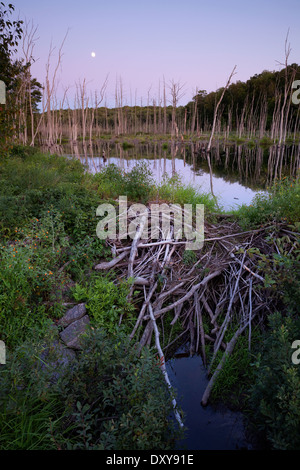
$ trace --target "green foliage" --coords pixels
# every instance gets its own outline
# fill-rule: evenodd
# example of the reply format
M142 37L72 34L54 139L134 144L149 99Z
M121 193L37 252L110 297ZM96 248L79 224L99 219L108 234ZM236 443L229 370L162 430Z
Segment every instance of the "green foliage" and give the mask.
M253 228L268 223L284 221L291 224L295 224L299 231L300 209L300 184L299 180L292 180L284 177L282 180L277 180L267 194L258 193L250 206L242 206L236 213L238 217L240 225L244 228Z
M253 366L255 371L255 382L251 390L250 402L255 421L259 429L264 431L273 448L283 450L300 450L300 437L299 433L300 421L300 365L293 365L291 358L293 350L291 346L294 340L300 338L300 318L284 317L278 312L269 317L269 328L266 335L262 350Z
M125 195L127 195L130 200L138 202L143 204L147 203L153 193L154 186L154 182L152 176L151 170L146 162L138 162L132 169L132 170L124 175L125 181Z
M127 196L129 201L143 203L147 203L153 193L154 184L149 167L145 162L138 162L129 172L125 172L118 168L115 164L111 164L105 167L102 171L95 175L95 181L99 183L98 190L98 194L102 197L115 199L122 195L123 196Z
M87 310L95 326L104 328L111 333L116 332L119 328L119 324L120 316L122 316L122 324L128 334L131 326L133 329L133 315L135 311L134 307L127 299L132 282L129 280L115 283L107 277L98 275L90 279L89 283L83 286L77 284L73 291L73 296L77 302L86 302Z
M47 325L47 318L50 313L42 302L52 300L51 293L57 290L57 286L62 282L63 276L55 268L60 262L61 252L64 246L68 244L59 213L52 213L48 212L42 220L33 219L21 229L14 228L15 241L0 246L0 313L1 337L10 345L20 344L36 325L42 327Z
M227 357L223 366L222 370L217 379L214 385L211 395L212 400L221 400L233 406L242 406L246 398L245 389L251 382L253 375L250 365L252 357L249 351L249 343L246 335L241 335L231 355ZM223 354L220 350L215 361L215 366L217 365ZM253 335L251 343L257 342L257 335ZM228 337L228 331L226 341L231 339L230 335ZM233 329L230 334L233 334Z
M127 150L134 147L134 145L125 141L122 143L122 146L123 150Z
M53 449L120 450L169 449L173 446L176 432L169 417L172 407L169 395L160 370L151 351L147 349L140 354L124 335L119 333L109 336L102 330L93 330L86 336L83 350L80 354L79 360L74 360L71 366L63 368L56 360L45 367L39 358L43 355L49 340L45 339L42 347L40 343L28 342L8 356L7 366L2 370L0 378L0 422L1 428L0 449ZM54 351L52 359L56 356Z
M19 19L13 20L14 7L11 3L6 7L4 3L0 1L0 80L4 82L6 86L6 104L0 106L0 149L7 152L11 146L11 141L16 137L16 129L22 130L23 122L21 122L21 111L29 113L28 98L27 96L27 104L24 100L22 104L20 99L22 87L24 88L24 81L25 75L30 84L31 103L34 110L36 110L36 105L41 99L41 91L42 85L30 77L30 63L25 63L23 59L13 61L13 56L17 51L19 43L23 35L22 25L23 21Z
M84 173L84 168L79 161L53 155L45 155L33 152L29 152L25 149L23 155L20 148L14 148L17 156L9 158L0 161L1 174L0 201L0 210L1 214L0 229L3 237L10 238L16 226L21 226L33 217L40 218L49 213L60 213L61 221L64 227L66 236L71 237L73 242L82 244L87 237L96 237L96 228L98 221L96 214L96 209L101 201L95 191L88 187L89 180Z
M268 147L274 144L273 140L266 136L262 137L259 141L259 145L262 147Z
M185 250L183 256L183 263L189 266L193 266L197 260L197 257L193 250Z
M292 242L289 236L277 237L269 235L265 240L272 246L276 245L277 251L270 255L262 254L258 248L252 248L248 250L250 259L254 254L259 256L258 266L263 274L265 282L264 287L268 289L268 293L274 297L280 304L281 308L290 313L299 313L300 297L300 243L296 241Z
M199 192L191 185L184 185L181 181L181 177L177 174L171 177L165 174L161 183L158 187L157 192L158 197L160 200L167 201L171 203L183 205L186 204L192 204L194 208L198 204L204 204L205 215L217 211L216 203L211 194Z
M9 407L0 411L0 421L1 425L0 446L0 450L54 450L55 448L50 438L50 426L55 427L59 421L59 415L61 409L54 398L50 398L47 400L43 400L35 395L32 384L28 388L17 394L14 402L10 402ZM52 422L53 416L56 416L55 423Z
M86 276L90 266L101 258L109 257L111 254L110 248L105 246L105 243L101 240L92 236L87 235L86 237L79 239L76 243L69 245L69 246L64 255L66 259L68 258L67 264L65 270L75 282L82 282L86 280Z
M101 171L94 176L93 180L98 186L98 193L102 198L109 199L109 198L114 199L118 198L120 195L124 195L124 176L122 171L114 164L110 164L105 166Z

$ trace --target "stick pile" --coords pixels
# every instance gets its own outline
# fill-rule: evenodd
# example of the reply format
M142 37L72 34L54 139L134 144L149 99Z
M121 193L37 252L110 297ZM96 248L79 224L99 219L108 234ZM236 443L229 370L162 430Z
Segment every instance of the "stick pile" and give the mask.
M279 229L273 226L242 232L238 225L229 217L220 217L218 223L205 223L203 248L197 251L185 250L186 241L177 241L172 235L172 220L170 220L170 230L167 235L162 233L158 240L152 241L150 237L142 239L143 225L143 218L132 241L128 240L106 240L112 249L113 259L109 262L102 262L94 267L98 270L114 269L118 279L133 278L133 285L129 297L138 290L138 295L134 297L135 303L138 307L136 321L130 336L132 340L138 341L140 348L150 344L154 333L155 342L162 364L170 347L178 346L189 338L190 354L200 353L204 364L207 368L210 380L202 398L204 407L208 402L211 390L227 356L231 354L241 333L248 333L250 350L252 327L263 321L267 312L272 312L272 296L268 297L265 290L260 290L265 281L258 269L258 258L253 247L258 248L261 253L270 254L270 245L266 241L266 236ZM182 331L176 338L169 341L165 336L165 331L171 331L176 322L180 322ZM160 333L163 337L163 354L159 338ZM221 361L217 362L218 351L222 352ZM208 358L207 350L211 351Z

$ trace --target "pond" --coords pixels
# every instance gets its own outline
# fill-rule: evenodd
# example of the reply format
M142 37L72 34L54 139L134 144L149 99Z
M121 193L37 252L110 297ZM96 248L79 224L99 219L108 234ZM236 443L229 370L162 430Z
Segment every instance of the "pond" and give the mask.
M132 143L111 141L99 141L91 145L79 143L75 145L69 145L58 146L53 150L57 153L75 156L88 166L89 170L94 173L100 171L105 165L113 163L129 172L138 161L147 161L154 177L157 182L161 181L164 174L171 176L177 173L184 184L189 184L200 191L213 193L217 198L220 207L226 210L234 209L243 204L250 205L256 193L266 191L267 187L277 178L285 176L295 176L300 164L300 144L295 144L279 147L275 145L266 147L254 145L218 142L212 147L210 161L203 150L205 145L202 141L194 142L144 142L136 141Z
M188 353L184 354L184 348L180 348L181 353L176 355L166 363L166 365L170 381L177 393L177 402L183 411L185 416L184 423L187 429L185 433L185 438L181 441L177 442L177 449L185 450L251 450L253 445L247 441L243 415L241 412L233 411L224 406L214 407L210 405L203 407L201 404L201 399L208 382L206 371L202 361L201 357L197 355L190 357Z

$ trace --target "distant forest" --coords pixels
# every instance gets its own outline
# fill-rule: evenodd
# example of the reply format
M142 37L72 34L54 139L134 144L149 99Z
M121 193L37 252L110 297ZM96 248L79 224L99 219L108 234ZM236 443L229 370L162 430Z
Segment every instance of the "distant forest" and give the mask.
M94 100L87 96L85 82L78 87L75 107L59 107L53 96L44 107L44 112L40 113L35 110L33 121L24 118L19 137L23 144L29 143L29 136L36 134L40 141L49 144L60 143L66 139L72 141L97 139L104 135L135 135L139 133L159 135L170 135L180 138L187 135L202 135L211 131L215 108L224 88L208 93L204 90L199 90L192 100L184 106L177 106L181 90L181 84L172 82L169 85L165 84L158 99L149 99L145 106L125 106L122 102L123 91L120 84L116 84L116 104L114 108L98 106L99 100L103 101L105 86ZM230 84L226 90L218 111L215 133L227 137L232 134L240 138L262 138L266 136L275 142L284 143L287 138L295 140L299 132L299 105L292 103L293 82L300 79L300 65L293 64L280 71L265 71L255 75L245 82L240 81ZM36 90L37 82L33 82L36 102L39 95ZM25 109L29 110L29 103L25 102ZM31 130L31 121L35 128Z
M26 21L10 19L15 8L10 4L6 10L4 3L0 1L0 81L4 81L6 88L6 103L0 106L0 146L7 146L11 142L34 146L42 143L50 146L65 141L75 142L79 140L90 141L106 136L134 135L141 134L169 136L183 140L187 136L200 136L211 132L210 141L213 134L227 138L231 135L241 138L267 138L280 145L299 137L299 105L291 101L294 93L293 84L300 79L300 67L297 63L289 65L288 61L291 50L287 36L285 44L285 60L280 71L265 71L252 77L245 82L239 81L232 83L233 71L226 85L214 92L208 93L199 87L192 100L184 106L178 106L184 94L184 85L174 80L159 82L158 93L150 95L149 89L146 99L138 101L136 96L133 105L127 106L124 98L125 92L121 77L116 80L115 89L115 105L112 109L106 106L107 77L100 87L91 94L87 89L86 79L76 84L76 92L72 103L69 102L68 89L65 89L63 98L57 98L57 72L61 64L63 41L58 51L57 63L51 64L51 50L46 65L46 72L43 86L32 76L33 50L36 39L36 27ZM14 60L14 54L19 51L22 55L22 59Z
M68 101L67 92L61 102L56 98L54 77L52 83L47 75L45 87L31 77L30 65L25 66L19 62L8 75L1 71L0 78L5 80L5 76L10 77L7 86L7 112L5 118L0 108L0 121L6 120L6 127L12 129L14 140L22 144L33 145L40 143L51 145L66 141L75 142L79 140L90 141L106 136L136 135L140 133L155 135L170 135L182 140L187 136L200 136L211 132L216 104L225 88L220 88L214 92L208 93L203 89L196 90L196 94L190 102L183 106L177 106L183 94L183 85L175 82L163 83L156 98L148 97L146 104L130 106L124 104L124 92L121 80L116 82L115 97L115 105L112 109L104 105L107 80L103 83L103 87L92 95L88 95L85 81L76 86L76 98L71 106ZM215 134L228 138L231 134L241 138L267 138L274 142L285 143L287 139L294 140L299 137L299 105L292 103L292 95L295 91L291 85L300 78L300 65L291 64L278 71L264 71L253 76L245 82L239 81L230 84L226 90L216 116Z

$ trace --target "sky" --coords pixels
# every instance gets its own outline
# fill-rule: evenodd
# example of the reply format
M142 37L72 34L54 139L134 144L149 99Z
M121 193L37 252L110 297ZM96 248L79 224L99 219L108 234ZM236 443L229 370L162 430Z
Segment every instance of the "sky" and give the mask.
M34 50L35 62L32 67L32 73L41 83L45 83L46 67L51 43L55 48L50 61L50 74L55 69L58 51L66 34L66 38L62 50L63 54L61 66L58 71L57 93L60 100L65 88L69 87L67 95L71 106L76 86L85 79L90 94L100 89L108 74L108 83L105 103L113 107L116 81L121 77L124 95L124 104L133 105L147 104L147 96L157 100L159 87L165 79L167 86L172 80L183 86L184 94L179 104L186 104L195 94L196 88L210 92L225 85L233 67L237 66L232 82L243 81L264 70L280 70L279 62L285 62L285 41L288 30L291 49L289 63L300 63L300 31L299 22L300 0L138 0L50 0L10 0L15 8L15 15L37 26L37 39Z

